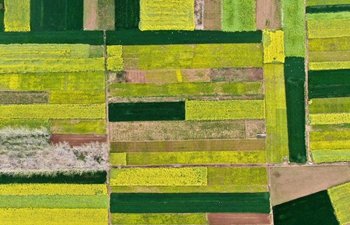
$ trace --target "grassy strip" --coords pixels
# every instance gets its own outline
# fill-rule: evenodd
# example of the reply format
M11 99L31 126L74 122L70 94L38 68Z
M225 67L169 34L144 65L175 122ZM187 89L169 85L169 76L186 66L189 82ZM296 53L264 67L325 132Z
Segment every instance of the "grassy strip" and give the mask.
M265 140L261 139L261 140L255 139L257 140L248 139L250 140L197 140L175 141L156 141L134 142L111 142L111 152L115 153L122 152L174 152L197 151L218 151L251 150L259 150L257 149L265 150Z
M90 46L86 44L14 44L6 45L0 44L0 56L9 59L18 60L22 59L24 60L29 58L32 59L69 58L88 58L89 56Z
M151 121L174 120L185 120L185 102L151 102L147 103L119 103L115 104L110 102L108 109L109 120L110 122L123 121Z
M310 39L309 42L309 51L312 52L334 51L346 51L350 50L350 37L341 37L337 38L324 38Z
M339 19L323 20L314 20L308 21L307 26L308 24L308 38L312 39L315 38L328 38L341 37L350 36L350 29L348 28L350 25L350 20L347 18L343 19Z
M289 158L291 162L303 163L306 162L305 130L305 102L304 89L305 81L304 60L303 58L293 57L287 57L286 62L284 66L285 76L286 97L287 109L288 135L289 154Z
M81 195L79 196L88 195L107 195L107 188L105 184L93 184L89 185L83 184L14 184L10 184L0 185L0 189L1 195L8 196L15 195L19 196L28 195L57 195L55 196L62 195Z
M2 173L0 175L0 184L7 184L20 183L25 184L25 183L29 184L38 183L43 184L41 183L70 184L104 184L106 181L106 171L90 171L81 172L77 171L74 173L56 172L51 174L49 173L36 173L38 174L28 172L20 174L16 173L12 174Z
M253 119L261 119L265 118L265 106L263 100L238 100L236 101L186 101L185 107L186 113L186 120L230 120Z
M50 124L48 120L34 119L0 119L0 128L8 127L17 128L21 127L30 128L32 129L37 128L44 127L49 129L50 128Z
M284 48L284 32L282 31L269 31L265 30L267 31L263 31L263 37L264 57L264 63L284 63L285 59Z
M314 132L325 132L323 133L332 132L336 132L338 131L343 132L344 130L345 134L350 130L350 124L327 124L325 125L313 125L312 127L312 131ZM327 140L327 137L325 137L320 140ZM312 135L312 132L310 134L310 139ZM341 138L342 138L342 136L338 136ZM347 139L346 137L345 139Z
M309 52L309 62L313 63L316 62L322 62L326 63L344 61L350 61L350 51L329 51L325 52Z
M163 69L176 69L221 68L231 68L254 67L262 67L263 56L262 45L260 44L196 44L195 46L191 45L166 45L158 46L160 45L137 46L123 46L124 69L130 69L126 66L130 64L130 60L138 59L138 69L142 70ZM179 58L179 53L182 56Z
M319 113L317 114L310 114L309 117L310 123L311 125L324 124L339 124L350 123L350 113Z
M256 0L248 0L244 1L236 0L225 0L222 4L222 31L256 31Z
M6 32L0 34L0 43L3 44L16 44L14 43L23 44L29 43L46 44L53 43L60 44L77 44L79 43L84 44L99 45L103 45L103 32L101 31L46 31L44 32Z
M311 6L324 5L329 5L346 4L350 2L347 0L308 0L307 2L307 6Z
M308 21L315 20L324 20L341 19L349 19L350 17L350 13L348 12L338 12L334 13L323 13L307 14L307 19Z
M254 95L263 94L262 82L239 82L237 83L177 83L157 85L158 84L113 84L109 86L109 97L169 97L174 96L189 97L194 95L199 96L222 96L237 95Z
M309 112L310 114L319 113L346 113L350 112L350 98L315 98L310 101L309 102Z
M227 151L205 152L173 152L151 153L127 153L127 165L156 165L179 164L241 164L258 163L262 164L266 162L266 152L261 150L256 151Z
M111 213L112 219L112 225L133 224L138 224L136 225L142 224L165 225L174 225L178 224L185 225L194 225L192 224L201 225L207 225L207 219L205 213L188 214L188 213L184 214L176 213L152 213L142 214L122 213Z
M265 78L265 104L266 122L267 136L266 143L268 162L283 162L284 158L288 155L288 133L287 120L286 97L284 73L284 68L282 64L264 64Z
M0 63L0 73L29 73L52 72L50 73L59 72L70 72L100 71L104 71L104 58L87 58L71 59L63 58L61 59L27 59L23 60L19 59L3 59Z
M344 184L333 187L327 190L330 197L333 206L335 210L336 215L341 225L342 224L349 224L350 222L350 200L349 202L350 196L350 182Z
M179 44L194 44L229 43L260 43L262 39L262 31L244 32L233 32L211 31L198 31L200 30L192 31L141 31L136 29L132 30L108 31L106 33L107 37L106 41L108 45L156 45ZM139 37L136 39L133 37Z
M232 193L228 194L212 193L168 194L133 194L123 193L119 194L111 193L111 207L110 209L111 213L180 213L214 212L254 212L267 213L270 211L269 204L269 193Z
M310 142L310 149L313 150L323 150L344 149L350 149L350 141L348 140L342 140L338 141L316 141Z
M309 65L309 69L312 70L329 70L346 69L350 69L350 61L336 61L334 62L310 62Z
M106 100L105 94L105 90L101 89L102 90L89 90L69 91L50 91L50 104L78 104L76 103L83 104L93 104L104 103Z
M10 32L30 31L30 1L16 0L6 0L4 1L5 5L4 7L6 8L4 15L4 21L5 31ZM20 12L22 13L17 13Z
M313 162L317 163L334 162L348 162L350 159L350 149L344 149L340 150L319 150L310 152L312 153Z
M203 186L207 185L207 167L194 167L192 168L135 168L113 169L110 172L110 185L113 186Z
M69 91L78 90L105 89L105 81L104 83L105 76L103 72L80 72L78 73L32 73L20 74L2 74L0 77L0 88L3 90L33 91L53 91L64 90Z
M106 132L106 121L104 120L50 120L50 131L51 133L60 134L105 134Z
M311 142L322 141L329 141L344 140L348 140L350 136L350 131L348 130L342 130L340 131L333 131L323 132L325 131L319 132L310 132L310 140Z
M160 141L169 140L180 140L203 139L246 139L246 127L244 121L157 121L155 122L137 122L109 123L110 131L110 138L111 142L124 141L137 141L156 140ZM264 126L263 128L253 132L259 133L263 133Z
M343 4L339 5L325 5L311 6L307 6L306 9L306 13L311 14L327 13L331 14L341 12L345 12L350 10L350 5L348 4Z
M282 28L284 32L285 54L288 57L305 57L306 53L306 46L305 17L304 12L305 8L304 4L304 0L298 0L294 1L286 0L281 0L282 8Z
M16 225L21 224L26 225L30 225L34 224L39 225L45 225L49 223L54 224L79 225L83 224L88 225L104 225L108 223L108 210L104 209L53 209L31 208L22 208L20 209L0 209L0 221L6 221L6 225Z
M331 202L327 193L327 191L322 191L316 193L281 204L273 207L273 216L275 225L289 225L296 224L301 225L320 224L337 225L339 224L334 214L334 211Z
M152 1L140 0L140 20L139 27L141 31L152 30L194 30L195 26L194 19L194 4L192 0L183 0L180 5L176 0L162 0Z
M105 104L89 104L91 105L83 104L35 104L33 105L0 105L0 117L4 119L102 119L106 118L105 111Z
M105 1L98 1L96 11L97 9L97 17L98 15L97 21L90 17L90 20L94 23L98 22L97 23L97 29L102 30L114 30L118 21L117 23L115 19L117 12L117 7L119 7L117 4L124 1L107 0L103 0ZM129 0L130 5L135 5L133 4L132 4ZM135 14L131 15L134 16L138 16ZM124 9L123 7L122 10Z
M108 195L102 196L76 195L72 196L66 195L68 196L62 195L38 195L13 196L0 195L0 208L73 208L71 209L78 208L101 208L108 209Z
M0 100L1 104L24 104L49 103L49 92L39 92L41 91L35 92L27 92L9 91L0 91Z

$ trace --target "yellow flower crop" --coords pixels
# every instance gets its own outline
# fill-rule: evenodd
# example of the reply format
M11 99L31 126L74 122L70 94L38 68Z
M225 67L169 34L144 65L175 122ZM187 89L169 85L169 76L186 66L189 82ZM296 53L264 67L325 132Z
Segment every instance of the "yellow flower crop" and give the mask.
M122 49L123 49L121 45L116 45L114 46L107 46L107 52L108 56L107 61L107 69L113 71L119 71L123 70L123 66Z
M126 153L111 153L109 157L110 164L114 166L118 166L125 165L127 164L126 156L127 158Z
M333 19L329 20L314 20L308 21L308 36L310 39L317 38L326 38L341 37L350 36L350 19Z
M327 114L310 114L309 117L311 121L311 125L324 124L337 124L350 123L350 113L329 113Z
M4 19L5 31L15 32L26 31L30 31L30 1L28 0L5 0L4 3L6 8L4 16Z
M328 193L329 195L337 217L341 225L345 225L350 223L350 182L337 186L328 189Z
M111 170L111 175L110 182L112 186L198 186L207 185L207 167L194 167L192 168L136 168L114 169Z
M284 63L285 59L284 48L284 32L280 30L276 31L263 30L263 37L264 57L264 63L276 63L276 62L280 63Z
M313 150L318 150L335 149L350 149L350 140L340 140L338 141L316 141L310 142L310 149Z
M344 69L350 69L350 62L348 61L338 61L340 62L334 61L336 62L310 62L309 65L309 69L312 70L327 70ZM350 37L350 34L349 35Z
M188 213L184 214L176 213L151 213L143 214L121 213L114 213L110 216L112 216L112 223L117 225L121 225L121 224L125 225L130 224L138 225L143 224L163 225L168 224L187 224L206 225L207 223L206 214L202 213L198 213L192 214Z

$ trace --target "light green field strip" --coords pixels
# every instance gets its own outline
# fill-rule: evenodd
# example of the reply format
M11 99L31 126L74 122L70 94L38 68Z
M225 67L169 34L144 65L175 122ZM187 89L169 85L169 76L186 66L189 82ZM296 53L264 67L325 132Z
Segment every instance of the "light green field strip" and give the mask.
M324 124L339 124L350 123L350 113L329 113L325 114L319 113L321 114L310 114L309 117L310 123L311 125Z
M329 70L346 69L350 69L350 61L343 61L345 62L339 61L335 61L337 62L310 62L309 65L309 70Z
M312 159L313 157L313 162L317 163L334 162L346 162L350 161L350 149L343 149L341 150L323 150L311 151Z
M120 213L111 213L112 220L112 224L115 225L133 224L136 225L144 224L163 225L207 225L207 220L205 213L200 213L192 214L188 213L184 214L174 213L152 213L142 214Z
M350 37L342 37L338 38L324 38L310 39L308 45L309 43L309 51L312 52L334 51L350 51Z
M101 89L99 90L89 90L67 91L50 91L49 103L52 104L91 104L104 103L106 100L105 94L105 90Z
M122 56L123 48L121 45L115 45L113 46L107 46L107 56L108 54L107 63L107 70L118 71L119 71L123 70L123 60Z
M335 211L335 213L341 225L346 225L350 223L350 182L330 188L330 189L327 190L331 201Z
M246 164L253 163L262 164L266 162L266 152L261 150L262 151L227 151L205 152L167 152L161 153L157 152L153 153L127 153L127 165L152 165L175 164Z
M194 193L198 192L201 193L208 192L215 193L219 192L224 193L232 192L241 193L245 192L248 193L260 192L264 192L268 191L267 183L268 181L267 175L267 171L265 167L208 167L208 184L205 186L199 186L195 187L187 186L141 186L112 186L112 192L119 193L145 192L150 193Z
M52 73L57 72L72 72L95 71L104 71L104 58L83 58L71 59L64 58L60 59L37 59L39 60L31 59L27 59L23 60L19 59L11 60L13 59L0 59L0 73L29 73L48 72Z
M324 5L330 5L345 4L349 4L349 0L307 0L306 3L307 6L311 6Z
M309 138L311 142L324 141L329 141L342 140L346 140L350 139L350 130L340 130L342 131L324 132L310 132L309 135L310 138Z
M83 72L81 73L46 73L42 74L38 73L18 74L2 74L0 77L0 90L7 90L30 91L44 91L71 90L69 91L78 90L105 89L105 76L104 72Z
M304 0L297 0L293 1L287 0L281 0L282 8L282 28L284 32L285 54L287 58L292 56L297 57L301 57L305 58L306 52L306 43L305 11Z
M48 120L42 119L5 119L1 118L0 121L0 128L9 127L17 128L19 127L36 128L45 127L49 129L50 128L50 124Z
M71 209L78 208L99 208L108 209L108 195L101 196L80 195L82 196L76 195L21 195L23 196L13 195L9 196L5 195L0 195L0 208L73 208Z
M8 196L13 195L21 196L26 195L107 195L107 188L105 184L4 184L0 186L0 195L4 195Z
M329 51L325 52L309 52L309 62L328 62L350 61L350 51Z
M223 31L256 31L256 0L247 0L243 1L239 0L223 0L222 11L222 27Z
M316 98L309 101L309 112L310 114L319 113L346 113L350 112L350 98L348 97L345 97L341 98Z
M56 59L65 58L89 58L90 54L90 46L86 44L6 44L8 45L0 44L0 57L3 58L16 60L37 59L35 60L44 59L51 59L58 58Z
M5 31L12 32L30 31L30 1L26 0L5 0L4 2L5 6L4 21Z
M284 68L283 64L264 64L265 94L265 101L266 121L267 139L266 137L267 157L269 162L283 162L284 157L289 156L288 139L287 119L286 106L284 72Z
M132 69L147 70L158 69L186 69L223 68L262 67L263 57L263 49L261 44L198 44L194 45L151 45L129 46L123 46L124 70ZM135 65L135 60L138 62Z
M113 186L198 186L207 185L207 167L195 167L191 168L189 167L187 168L135 168L113 169L110 172L110 185Z
M50 131L51 133L60 134L106 134L106 121L104 120L50 120Z
M185 106L186 116L186 120L229 120L252 119L261 119L265 118L265 105L263 100L229 100L227 101L186 101Z
M156 0L150 1L144 0L140 0L140 20L139 27L141 31L148 30L195 30L194 13L194 2L191 0L182 0L180 5L177 0Z
M104 225L108 224L108 209L83 209L85 208L77 209L54 209L32 208L27 208L15 209L11 208L9 209L0 209L0 221L6 221L6 225L43 225L52 224L59 225L63 224L68 225Z
M157 85L158 84L113 84L109 86L109 97L159 97L182 96L191 96L195 95L202 96L225 95L252 95L263 94L262 82L244 82L240 83L177 83Z
M105 119L106 115L105 104L89 104L91 105L83 104L35 104L31 105L0 105L0 118L7 119Z
M317 13L307 14L307 19L308 21L317 20L324 20L341 19L350 19L350 12L339 12L335 13ZM350 3L349 1L348 3Z
M308 38L312 39L313 38L324 38L341 37L350 36L350 18L346 19L342 19L320 20L312 20L307 22L308 26Z
M331 141L316 141L310 142L310 149L313 150L322 150L345 149L350 149L350 138L347 139L349 140Z

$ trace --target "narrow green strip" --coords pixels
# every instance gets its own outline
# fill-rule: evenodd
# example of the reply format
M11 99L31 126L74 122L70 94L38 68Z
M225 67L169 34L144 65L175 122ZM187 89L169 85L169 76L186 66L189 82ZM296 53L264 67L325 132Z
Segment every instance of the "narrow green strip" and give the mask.
M107 45L145 45L178 44L196 44L219 43L260 43L262 40L262 31L242 32L233 32L211 31L151 31L129 30L122 30L118 31L106 31L107 39Z
M311 13L309 14L318 13L332 13L343 12L350 11L350 4L345 4L341 5L326 5L310 6L306 7L306 13Z
M339 19L349 19L350 17L350 12L346 11L345 12L327 13L321 13L307 14L307 19L308 21L313 20L322 20Z
M317 163L334 162L346 162L350 161L350 149L342 149L340 150L323 150L311 151L312 159L313 157L313 162Z
M348 4L349 2L349 0L307 0L306 3L307 6L311 6L324 5L333 5Z
M237 0L224 0L223 2L222 21L222 25L223 31L256 31L256 0L243 0L245 1Z
M4 0L0 0L0 6L1 4L2 8L0 8L0 32L3 32L4 30L4 11L5 13L4 6Z

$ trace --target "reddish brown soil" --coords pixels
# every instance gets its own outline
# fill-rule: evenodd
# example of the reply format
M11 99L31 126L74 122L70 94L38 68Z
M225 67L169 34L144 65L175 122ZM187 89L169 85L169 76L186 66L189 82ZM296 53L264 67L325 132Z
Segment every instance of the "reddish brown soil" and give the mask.
M145 83L146 81L146 71L138 70L130 70L126 71L126 82L129 83Z
M275 167L270 169L271 199L271 205L277 205L298 198L315 193L346 182L350 181L350 166L343 165L345 166L317 166L287 167Z
M84 28L86 30L93 30L97 29L98 20L97 16L98 4L98 0L84 0L84 15L85 13Z
M204 15L203 20L204 30L222 30L221 25L221 0L204 0Z
M105 135L97 135L89 134L85 135L69 134L52 134L50 140L52 144L56 144L62 142L67 142L71 145L69 146L80 146L88 143L95 142L107 142L107 136Z
M281 27L281 7L280 0L257 0L256 11L256 19L257 29L261 30L266 29L280 29Z
M262 214L246 213L238 214L220 213L216 213L214 214L207 214L207 217L210 225L254 225L269 225L270 223L270 219L269 214Z

